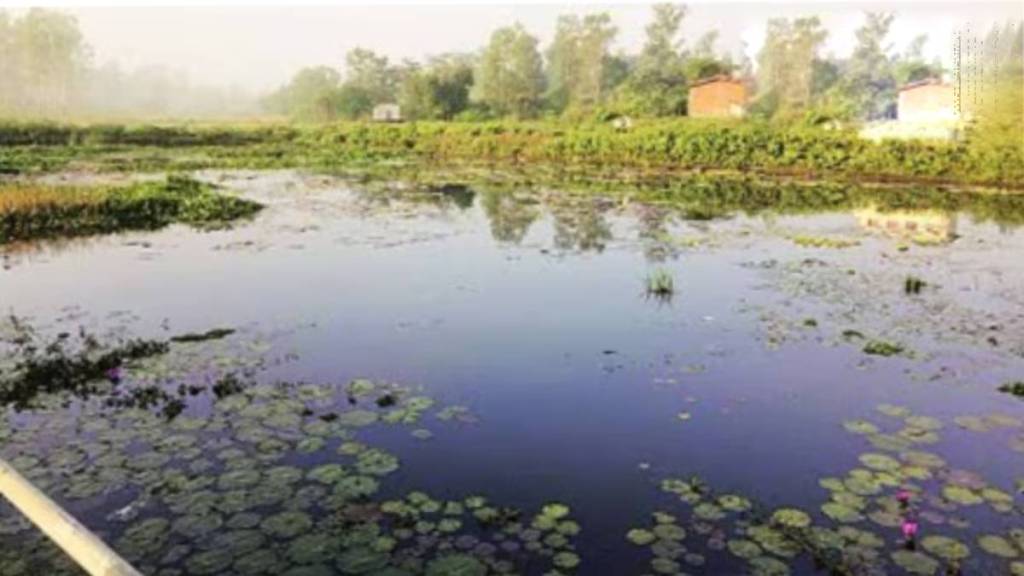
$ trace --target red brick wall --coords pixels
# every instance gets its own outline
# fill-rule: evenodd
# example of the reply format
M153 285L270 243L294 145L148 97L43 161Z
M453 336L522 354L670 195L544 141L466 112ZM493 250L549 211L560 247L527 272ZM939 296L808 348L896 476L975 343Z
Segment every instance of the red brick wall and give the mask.
M747 96L747 89L742 83L734 81L716 81L690 88L688 99L688 115L694 117L723 117L740 116L746 104Z

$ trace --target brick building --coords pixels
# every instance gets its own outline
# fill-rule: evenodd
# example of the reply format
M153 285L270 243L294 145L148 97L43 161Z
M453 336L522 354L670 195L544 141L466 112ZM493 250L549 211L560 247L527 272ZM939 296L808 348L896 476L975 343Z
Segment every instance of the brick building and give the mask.
M897 119L902 122L939 122L952 121L957 119L954 100L954 93L952 85L943 83L940 79L928 79L906 85L899 90L897 108Z
M745 110L748 99L748 88L744 82L726 75L717 75L694 82L690 87L688 95L687 114L692 117L741 117L745 114Z

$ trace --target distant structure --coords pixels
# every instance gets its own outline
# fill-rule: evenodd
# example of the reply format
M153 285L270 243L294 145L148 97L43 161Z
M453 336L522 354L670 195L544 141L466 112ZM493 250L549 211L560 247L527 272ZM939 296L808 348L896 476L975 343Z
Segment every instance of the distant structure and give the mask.
M955 121L957 117L953 85L944 83L940 79L933 78L907 84L899 90L897 108L897 119L902 122L946 122Z
M376 122L401 122L402 120L401 109L399 105L391 103L387 104L380 104L374 107L372 113L372 119Z
M745 115L748 98L748 89L745 83L738 79L723 74L710 77L700 80L691 85L688 93L687 112L690 117L741 117Z
M617 116L610 121L611 125L616 131L623 132L630 130L633 126L633 121L631 117L623 115Z
M964 116L957 111L956 99L954 85L937 78L930 78L905 85L898 90L896 120L874 122L866 125L860 131L860 137L875 141L889 139L905 140L914 139L947 141L962 138L964 126Z

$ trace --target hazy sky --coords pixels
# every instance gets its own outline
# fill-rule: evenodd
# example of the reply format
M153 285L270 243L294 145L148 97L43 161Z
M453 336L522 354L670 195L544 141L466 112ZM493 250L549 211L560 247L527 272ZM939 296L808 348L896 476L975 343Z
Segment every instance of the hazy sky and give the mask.
M340 67L346 50L359 46L372 49L397 60L451 51L471 51L483 46L494 28L519 20L546 45L552 36L557 15L570 12L609 11L620 31L614 48L634 52L641 46L650 12L649 4L616 4L594 5L566 4L480 5L437 4L300 7L266 6L233 6L66 8L77 16L85 35L94 48L96 63L115 61L128 68L156 63L180 69L194 82L263 90L282 83L301 66L325 64ZM967 24L986 30L992 21L1024 17L1024 2L946 3L905 2L789 3L689 3L690 11L684 23L684 36L691 42L711 28L720 30L720 48L736 54L743 50L754 57L762 41L767 18L818 14L831 33L825 51L841 56L849 54L864 10L880 10L896 13L890 40L900 52L917 34L928 33L927 55L949 62L953 30Z

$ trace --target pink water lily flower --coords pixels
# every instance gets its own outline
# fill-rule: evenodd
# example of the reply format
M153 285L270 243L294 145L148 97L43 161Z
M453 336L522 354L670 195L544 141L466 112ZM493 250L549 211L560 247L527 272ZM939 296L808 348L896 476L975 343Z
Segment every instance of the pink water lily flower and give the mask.
M123 376L121 367L114 367L106 370L105 375L109 381L115 384L119 383L122 379Z
M898 491L896 496L897 500L901 503L906 503L910 500L911 496L910 491L904 489L899 491Z
M911 539L915 537L917 533L919 525L915 522L910 520L903 520L901 527L904 538Z

